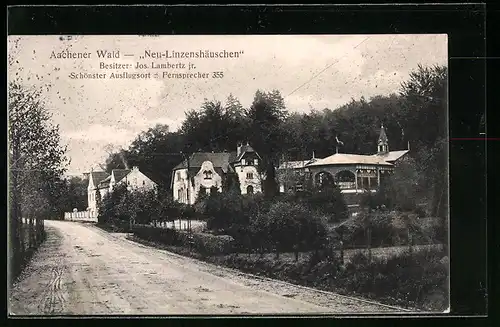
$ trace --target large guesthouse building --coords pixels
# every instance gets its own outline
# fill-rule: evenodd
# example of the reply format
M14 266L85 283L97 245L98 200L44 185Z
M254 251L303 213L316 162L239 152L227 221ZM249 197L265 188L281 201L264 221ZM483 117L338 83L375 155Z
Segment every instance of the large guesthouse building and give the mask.
M257 168L261 159L257 152L247 143L246 145L239 144L235 152L198 152L194 153L174 168L172 174L171 186L173 199L179 202L189 204L193 204L196 200L201 192L209 193L212 192L223 192L223 181L229 174L233 173L237 176L239 181L241 194L251 194L261 192L261 177Z
M328 183L333 183L339 187L342 193L360 193L368 190L375 191L383 178L393 171L395 165L409 152L409 148L404 150L396 151L389 151L389 142L384 128L382 124L377 144L378 150L375 154L366 155L354 154L336 153L325 158L315 158L314 154L312 159L304 161L283 162L280 166L278 170L281 176L285 176L286 172L305 177L310 180L312 179L313 185ZM299 189L302 185L294 181L292 183L283 178L280 182L280 190L283 192Z

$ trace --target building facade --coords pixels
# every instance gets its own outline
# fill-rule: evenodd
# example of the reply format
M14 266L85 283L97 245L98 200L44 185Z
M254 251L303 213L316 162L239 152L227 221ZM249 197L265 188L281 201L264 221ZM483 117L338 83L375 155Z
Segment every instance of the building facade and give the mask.
M241 194L251 194L261 192L261 183L262 177L257 170L261 159L257 152L247 143L246 145L238 144L236 152L198 152L194 153L173 169L172 174L171 186L173 199L179 202L193 205L201 192L207 193L214 192L224 192L223 186L225 178L230 174L236 175L239 181Z
M97 217L98 213L97 202L97 193L98 191L101 199L114 190L117 185L126 184L128 190L149 190L157 188L157 184L142 172L135 166L131 169L113 169L110 174L104 171L92 172L89 174L88 195L88 209L90 217Z
M281 164L279 168L280 176L290 176L290 174L297 176L304 176L303 180L311 180L313 185L328 183L332 183L338 186L342 193L360 193L366 191L375 191L378 187L382 179L393 171L396 163L406 156L409 151L409 146L407 150L395 151L389 151L389 142L384 128L382 124L377 144L377 153L368 155L336 153L325 158L320 159L312 158L311 160L296 162L285 162ZM280 189L282 192L290 190L297 189L297 185L286 185L286 178L280 181Z

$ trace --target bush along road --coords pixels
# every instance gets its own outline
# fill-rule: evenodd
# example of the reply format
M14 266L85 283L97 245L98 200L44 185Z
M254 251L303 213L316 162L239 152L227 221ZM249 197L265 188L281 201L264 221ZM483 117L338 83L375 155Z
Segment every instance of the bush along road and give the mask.
M399 308L347 297L244 274L228 269L146 246L127 240L125 234L111 234L91 225L64 221L46 221L47 239L37 252L19 280L10 291L9 312L14 315L68 315L145 314L170 315L199 314L215 315L234 314L324 314L402 312Z
M442 246L414 246L412 252L402 247L372 249L371 259L366 250L356 250L344 255L344 263L340 258L338 252L328 253L323 251L302 253L297 257L292 253L282 253L277 257L275 253L237 253L239 249L231 248L231 241L229 235L214 235L207 233L194 233L190 238L187 232L141 225L136 225L133 229L134 234L128 237L131 240L222 266L236 269L242 272L258 275L348 296L362 297L415 311L441 312L446 309L448 301L448 265L446 253Z

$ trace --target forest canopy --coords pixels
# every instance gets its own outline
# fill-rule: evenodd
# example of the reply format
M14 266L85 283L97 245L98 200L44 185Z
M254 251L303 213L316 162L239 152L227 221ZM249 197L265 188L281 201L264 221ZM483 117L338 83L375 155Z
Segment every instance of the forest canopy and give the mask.
M404 150L411 144L411 155L425 176L425 180L431 188L438 187L443 190L446 177L447 95L447 68L443 66L426 67L419 65L410 74L408 80L402 83L398 93L376 96L369 99L354 99L338 108L327 108L300 113L287 110L285 100L278 90L265 91L257 90L251 105L247 109L230 93L224 102L205 100L199 108L188 111L180 129L172 132L166 125L156 125L138 135L128 148L110 153L106 163L106 170L136 165L149 174L164 188L169 189L172 169L183 160L181 153L191 153L197 151L235 151L238 142L249 142L263 158L260 169L266 173L265 189L272 193L276 192L274 180L276 166L280 160L302 160L311 158L314 151L316 157L325 157L335 153L337 136L344 144L338 150L343 153L371 154L376 152L376 144L381 124L386 128L390 150Z

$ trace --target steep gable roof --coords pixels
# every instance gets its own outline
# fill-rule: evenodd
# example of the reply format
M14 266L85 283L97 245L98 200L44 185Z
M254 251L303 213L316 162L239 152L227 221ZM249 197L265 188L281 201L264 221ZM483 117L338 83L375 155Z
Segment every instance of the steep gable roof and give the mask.
M245 154L251 152L255 153L260 159L260 157L256 151L248 144L246 145L242 145L241 148L240 153L234 161L236 162L240 161Z
M121 180L127 175L129 174L131 170L129 169L113 169L112 172L113 176L114 174L115 182L117 183Z
M100 182L99 181L98 188L100 189L109 187L109 186L111 179L111 175L110 175L104 179Z
M102 171L94 171L90 173L90 174L93 184L95 187L99 185L100 182L108 177L110 175L106 172Z
M378 142L386 143L388 142L388 138L386 134L385 129L382 124L380 133L379 137Z
M201 168L203 162L208 161L212 162L214 168L221 168L224 173L227 173L230 168L231 159L235 157L235 153L225 152L209 153L211 152L198 152L192 154L189 159L189 168ZM183 169L187 169L187 161L185 160L176 166L173 170Z
M164 185L170 183L171 176L173 171L164 169L160 170L148 168L142 168L141 167L140 172L150 179L155 183L159 185Z

